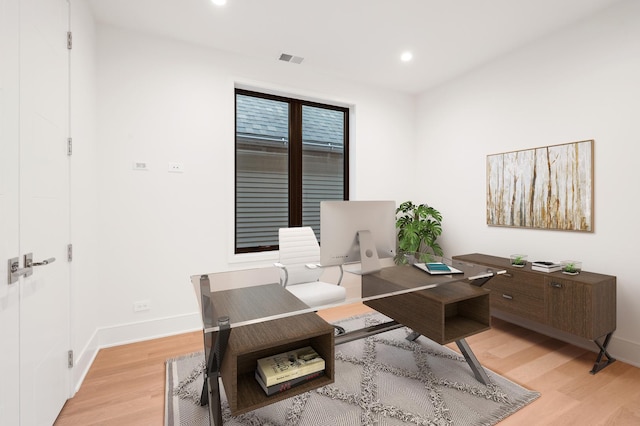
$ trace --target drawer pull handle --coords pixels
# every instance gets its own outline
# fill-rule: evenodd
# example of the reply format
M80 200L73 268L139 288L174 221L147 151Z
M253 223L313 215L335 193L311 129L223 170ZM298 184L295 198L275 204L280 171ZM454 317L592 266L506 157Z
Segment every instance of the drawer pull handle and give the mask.
M559 288L559 289L563 287L562 283L552 282L551 281L550 285L555 288Z
M511 300L513 299L513 296L506 294L502 294L502 296L504 299Z
M506 277L511 278L513 277L513 275L509 273L503 273L505 274L501 274Z

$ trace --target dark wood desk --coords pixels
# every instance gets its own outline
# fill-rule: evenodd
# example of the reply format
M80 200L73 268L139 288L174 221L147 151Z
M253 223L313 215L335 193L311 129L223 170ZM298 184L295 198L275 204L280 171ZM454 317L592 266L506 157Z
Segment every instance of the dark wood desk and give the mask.
M480 270L477 266L466 264L465 275L431 276L410 265L389 267L362 277L362 297L345 303L362 302L394 320L374 327L354 331L335 337L334 328L279 284L269 284L223 291L211 291L210 275L193 276L192 280L199 279L204 326L205 353L207 366L201 404L209 403L211 424L222 425L218 376L222 378L232 415L238 415L334 382L334 346L346 342L405 326L414 330L413 340L421 334L441 344L456 341L476 377L482 383L488 383L488 377L463 338L490 329L489 292L469 282L468 278L476 275ZM312 346L326 361L325 375L305 384L268 397L254 379L256 361L260 358L304 346ZM237 317L240 322L228 321ZM486 274L486 267L480 271Z
M490 328L489 299L489 292L481 287L464 282L452 282L432 288L363 302L368 306L440 344L447 344L486 330ZM374 274L363 276L363 299L370 294L379 294L379 287L396 290L409 289L425 285L432 281L437 284L438 276L425 276L424 272L412 267L398 266L384 269Z
M491 321L489 295L488 291L467 281L458 281L437 285L441 277L428 275L413 266L396 266L390 268L386 268L376 273L363 276L363 299L369 294L380 294L380 288L395 292L416 288L433 283L436 287L365 301L364 303L379 312L412 329L414 333L408 339L413 340L422 335L440 344L455 342L479 382L489 384L489 378L464 338L489 329ZM481 279L483 285L487 280Z
M204 274L201 278L202 306L210 307L212 311L206 318L240 318L249 325L234 326L231 336L231 327L222 326L220 331L204 332L207 373L201 401L202 405L210 402L210 418L220 418L220 390L216 379L218 375L222 377L230 409L233 415L239 415L317 387L334 383L334 327L312 312L266 320L284 313L309 310L307 306L279 284L271 284L214 292L209 296L206 289L210 288L209 276ZM324 376L290 390L268 397L254 379L257 359L305 346L312 346L325 360L326 367ZM212 328L218 325L209 323Z

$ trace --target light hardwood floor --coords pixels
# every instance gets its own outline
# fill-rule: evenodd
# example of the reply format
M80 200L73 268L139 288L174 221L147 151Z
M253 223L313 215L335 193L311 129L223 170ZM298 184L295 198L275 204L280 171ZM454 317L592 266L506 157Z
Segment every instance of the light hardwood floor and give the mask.
M499 426L526 425L640 425L640 369L618 361L595 375L589 374L596 354L493 318L492 329L467 339L482 365L528 388L541 392L541 397L528 406L501 422ZM55 424L56 426L85 425L163 425L164 407L165 359L202 350L202 332L186 334L104 349L99 352L81 388L74 397L67 402ZM327 321L332 321L367 311L366 307L360 305L320 312Z

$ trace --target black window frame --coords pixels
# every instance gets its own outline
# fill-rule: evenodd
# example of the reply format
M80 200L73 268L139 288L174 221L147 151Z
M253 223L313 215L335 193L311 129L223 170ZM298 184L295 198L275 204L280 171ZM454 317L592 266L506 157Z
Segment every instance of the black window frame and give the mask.
M344 121L343 172L343 200L349 200L349 120L350 112L349 108L345 107L259 92L251 90L236 88L234 92L234 254L242 254L263 252L279 250L278 245L269 245L238 248L238 201L237 197L238 185L237 143L238 139L237 96L242 95L260 98L282 102L286 102L289 106L288 139L288 227L302 226L303 214L303 174L302 165L303 161L302 132L302 106L309 106L343 112Z

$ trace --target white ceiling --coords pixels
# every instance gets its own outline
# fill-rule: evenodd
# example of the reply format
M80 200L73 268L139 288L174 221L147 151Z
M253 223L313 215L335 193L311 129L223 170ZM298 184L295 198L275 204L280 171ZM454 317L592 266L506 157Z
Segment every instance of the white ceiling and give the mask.
M302 64L292 66L312 68L324 73L410 93L417 93L466 72L545 35L561 29L622 0L290 0L229 0L225 7L214 6L210 0L88 0L98 21L271 61L278 60L281 53L304 57ZM398 59L404 50L411 50L415 58L409 63L403 63Z

